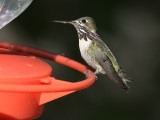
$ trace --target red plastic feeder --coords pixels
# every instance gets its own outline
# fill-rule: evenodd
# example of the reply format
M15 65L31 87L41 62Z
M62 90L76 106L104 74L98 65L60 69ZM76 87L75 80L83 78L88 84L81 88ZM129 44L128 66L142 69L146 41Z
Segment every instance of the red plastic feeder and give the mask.
M62 80L58 80L53 77L51 77L52 69L49 64L35 57L34 57L19 55L0 54L0 119L5 120L30 120L35 118L41 115L43 110L44 104L48 102L61 97L82 89L86 88L93 84L95 81L95 76L91 75L85 80L78 82L67 82ZM54 57L54 61L58 62L74 69L82 73L88 69L87 67L77 62L65 57L58 55L53 55ZM91 71L87 74L93 74Z

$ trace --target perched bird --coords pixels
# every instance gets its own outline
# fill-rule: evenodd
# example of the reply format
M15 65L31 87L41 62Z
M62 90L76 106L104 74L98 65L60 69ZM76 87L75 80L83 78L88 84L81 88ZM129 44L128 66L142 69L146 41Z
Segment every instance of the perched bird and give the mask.
M116 59L113 54L107 46L101 39L97 33L96 32L96 26L94 20L90 17L84 17L71 21L53 21L56 22L68 24L72 24L76 29L78 34L79 40L79 47L81 54L81 55L86 62L92 67L95 69L95 75L99 73L103 74L107 74L109 78L122 88L127 91L128 89L127 81L129 81L129 79L127 76L120 67Z

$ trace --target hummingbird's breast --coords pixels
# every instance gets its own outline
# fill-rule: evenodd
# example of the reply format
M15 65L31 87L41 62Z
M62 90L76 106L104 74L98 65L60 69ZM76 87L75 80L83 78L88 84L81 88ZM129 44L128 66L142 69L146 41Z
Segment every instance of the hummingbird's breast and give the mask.
M82 58L86 61L88 65L89 65L95 69L99 68L98 69L101 71L98 71L104 74L104 72L102 68L98 63L95 58L95 55L91 53L95 53L94 52L90 52L90 50L91 46L95 43L93 41L87 38L87 40L83 38L82 38L80 39L79 40L79 47Z
M93 33L89 31L85 28L81 29L77 29L79 40L79 46L80 52L82 57L88 64L89 65L95 69L99 71L96 73L100 73L105 74L105 72L102 67L97 61L95 57L96 57L96 47L97 49L96 44L96 40L99 38L97 34L95 33Z
M83 38L82 38L80 39L79 40L79 48L82 56L86 61L86 58L90 57L89 56L88 50L90 47L92 43L92 41L91 40L87 40Z

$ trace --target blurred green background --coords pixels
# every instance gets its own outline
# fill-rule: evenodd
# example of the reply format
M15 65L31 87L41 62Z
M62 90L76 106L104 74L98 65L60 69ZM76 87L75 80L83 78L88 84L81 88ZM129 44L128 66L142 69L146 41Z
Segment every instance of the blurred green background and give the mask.
M122 67L132 78L132 82L129 83L130 89L128 93L127 93L116 86L111 82L107 76L98 75L98 79L93 86L89 88L58 99L47 104L41 117L36 120L160 120L160 79L157 71L160 70L160 59L159 55L160 47L160 1L142 0L138 1L98 0L93 1L89 0L34 0L30 6L20 16L3 28L0 32L0 37L1 41L7 41L19 44L23 44L34 47L46 50L63 55L87 65L81 57L78 46L78 40L76 31L73 26L69 25L59 24L50 22L54 20L73 20L85 16L89 16L95 19L98 30L97 32L105 43L107 44L114 54ZM75 71L58 64L49 62L53 68L53 73L54 77L68 81L78 81L83 79L86 77Z

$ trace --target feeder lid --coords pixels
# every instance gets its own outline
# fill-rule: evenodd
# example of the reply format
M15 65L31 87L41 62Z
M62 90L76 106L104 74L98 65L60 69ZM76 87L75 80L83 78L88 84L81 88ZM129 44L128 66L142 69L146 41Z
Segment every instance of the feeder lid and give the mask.
M37 58L32 56L12 55L4 54L0 54L0 80L15 80L19 79L28 80L38 79L50 76L52 71L52 69L49 64L48 64Z

